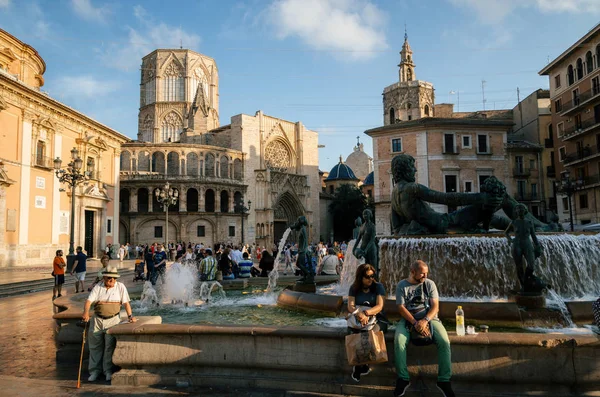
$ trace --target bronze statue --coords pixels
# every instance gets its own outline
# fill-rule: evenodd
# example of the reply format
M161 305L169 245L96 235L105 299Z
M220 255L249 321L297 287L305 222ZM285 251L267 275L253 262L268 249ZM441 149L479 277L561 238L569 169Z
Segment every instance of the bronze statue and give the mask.
M471 229L482 220L474 217L468 208L448 214L438 213L429 206L429 202L453 206L464 206L475 205L479 208L489 208L492 214L502 202L503 197L489 193L444 193L430 189L423 185L416 183L415 175L416 171L414 158L409 155L401 154L394 157L392 161L392 172L395 186L392 192L392 208L391 219L392 231L394 235L417 234L445 234L450 227L464 227L467 223Z
M505 231L506 236L510 245L512 245L512 255L515 262L518 277L521 288L521 292L528 293L540 293L546 286L542 281L533 275L535 260L541 256L541 247L535 233L535 227L532 221L526 218L527 210L526 206L522 204L518 204L515 209L518 217L511 222ZM510 234L511 227L514 231L515 237L511 239ZM523 259L526 261L526 267L524 266Z
M376 269L376 276L379 272L378 261L378 246L376 242L376 231L371 210L365 208L363 215L365 222L362 226L357 237L353 251L354 256L359 259L363 258L365 259L365 263L370 264Z
M356 226L353 230L353 239L357 239L361 228L362 222L362 218L361 220L360 216L356 218L355 222L355 226Z
M299 231L298 236L298 250L296 266L301 270L303 277L297 281L304 283L314 283L314 275L312 271L308 249L307 229L308 223L305 216L299 216L296 222L289 227L293 230Z

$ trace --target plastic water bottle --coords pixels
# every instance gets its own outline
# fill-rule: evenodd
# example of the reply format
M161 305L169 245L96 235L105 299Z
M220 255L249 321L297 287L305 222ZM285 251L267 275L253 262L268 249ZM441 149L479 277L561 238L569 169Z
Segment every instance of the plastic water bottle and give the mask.
M462 306L458 306L457 310L456 311L456 334L459 336L464 336L465 334L465 326L464 313L462 309Z

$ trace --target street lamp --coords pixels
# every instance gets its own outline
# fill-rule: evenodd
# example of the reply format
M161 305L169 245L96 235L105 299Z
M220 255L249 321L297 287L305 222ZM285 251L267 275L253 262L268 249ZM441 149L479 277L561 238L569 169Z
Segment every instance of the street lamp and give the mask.
M244 199L240 199L236 204L235 211L240 213L241 215L241 245L243 248L244 242L243 244L244 236L244 219L245 213L249 212L251 208L251 200L248 201L248 207L245 207L243 200Z
M155 190L155 195L158 202L162 205L164 210L166 214L165 229L165 239L166 243L165 246L167 251L169 251L168 244L168 207L177 203L179 192L175 189L170 188L168 181L163 188L159 188Z
M55 173L60 183L64 183L71 186L71 211L70 230L69 253L67 256L67 265L69 270L71 269L75 259L74 248L74 228L75 222L74 218L75 212L75 189L77 185L90 179L92 174L94 165L91 159L88 160L87 165L88 171L81 172L83 161L79 156L78 150L75 147L70 151L71 155L71 160L65 169L61 169L62 161L60 157L56 157L54 160L54 165Z
M567 195L568 199L569 206L570 226L570 230L574 231L573 215L572 202L571 198L575 191L581 188L584 182L580 179L574 180L570 178L570 171L567 170L562 173L560 183L556 182L557 190Z

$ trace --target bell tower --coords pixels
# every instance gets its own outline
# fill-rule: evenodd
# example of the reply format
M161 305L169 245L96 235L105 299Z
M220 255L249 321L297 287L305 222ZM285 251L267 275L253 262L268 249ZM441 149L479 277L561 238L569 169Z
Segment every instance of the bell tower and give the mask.
M413 53L409 44L408 40L408 36L405 28L404 42L400 53L401 59L399 66L399 82L408 82L416 80L415 70L415 65L413 62Z

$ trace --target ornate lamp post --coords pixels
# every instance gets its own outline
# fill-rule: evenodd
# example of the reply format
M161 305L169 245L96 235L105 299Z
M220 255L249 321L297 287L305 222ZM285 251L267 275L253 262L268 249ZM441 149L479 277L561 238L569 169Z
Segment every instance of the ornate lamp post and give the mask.
M235 211L241 214L241 243L242 247L244 244L243 239L244 241L244 218L246 213L250 211L251 207L251 202L249 199L247 208L244 204L243 199L242 199L237 202L235 207Z
M178 197L179 194L177 190L171 188L168 182L167 182L164 187L155 190L155 195L158 202L162 205L164 210L166 214L165 229L165 240L166 242L165 247L168 253L169 250L168 247L168 207L177 203Z
M67 256L67 265L69 270L71 269L75 259L74 248L75 203L76 187L79 184L90 179L90 177L93 171L93 163L90 159L87 164L88 170L83 172L82 171L83 160L79 157L79 151L75 147L70 151L71 155L71 159L66 168L61 169L62 161L58 156L54 161L54 165L55 173L60 183L65 183L71 187L71 208L70 231L69 252Z
M572 202L571 198L574 192L582 187L583 183L582 179L575 180L571 179L569 170L563 172L560 182L556 182L557 190L567 195L568 199L569 206L570 226L570 230L574 231L573 215Z

